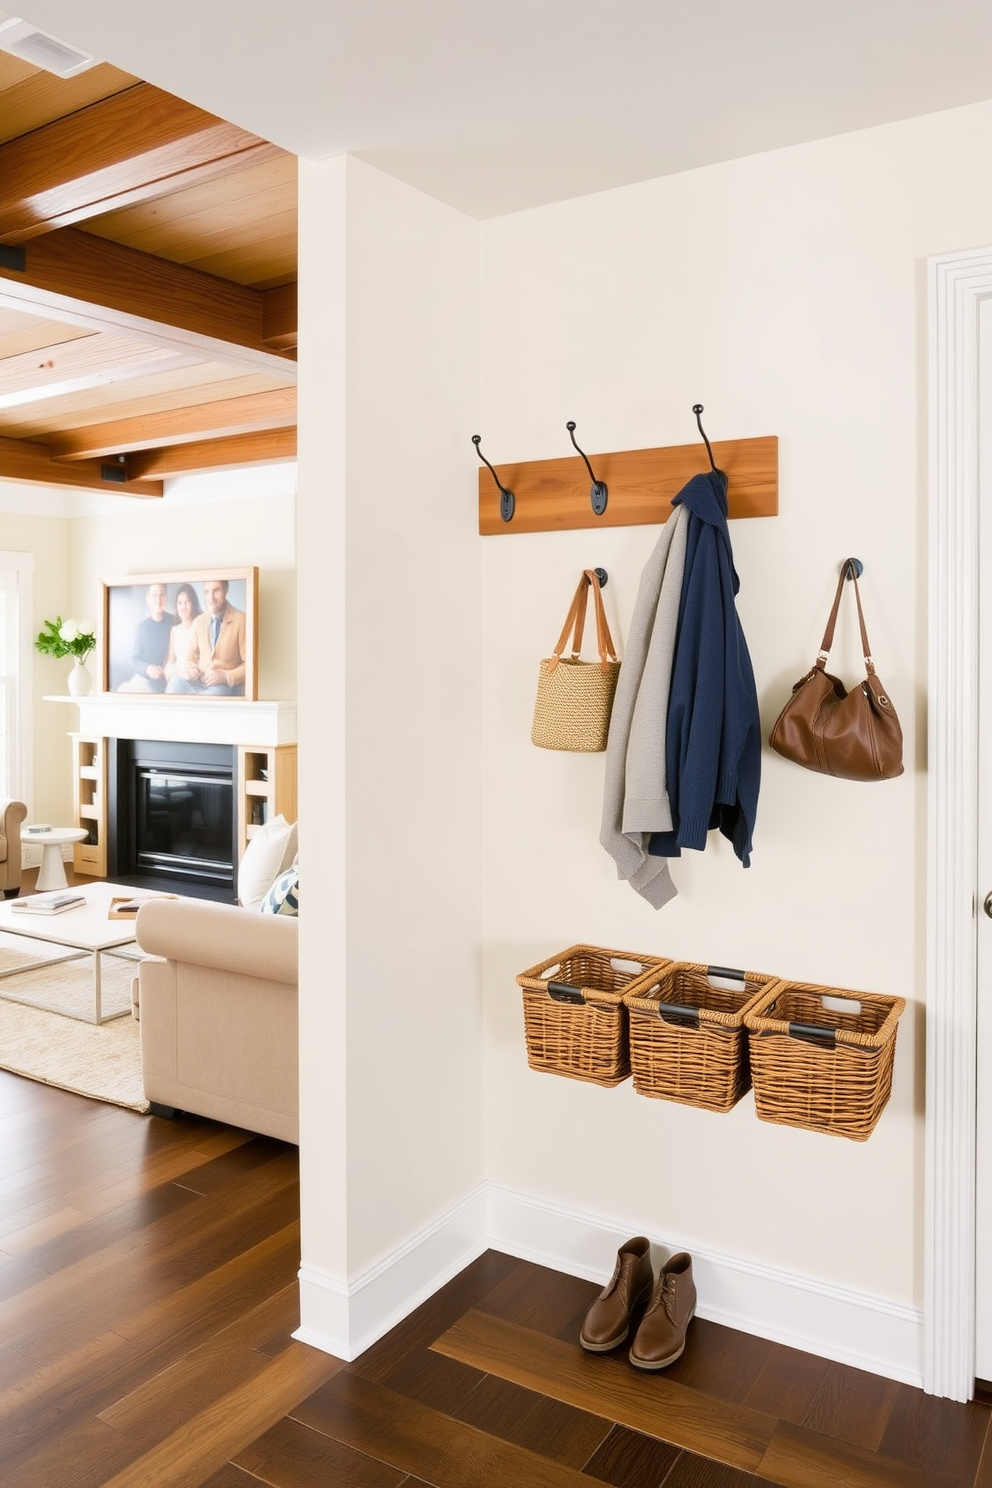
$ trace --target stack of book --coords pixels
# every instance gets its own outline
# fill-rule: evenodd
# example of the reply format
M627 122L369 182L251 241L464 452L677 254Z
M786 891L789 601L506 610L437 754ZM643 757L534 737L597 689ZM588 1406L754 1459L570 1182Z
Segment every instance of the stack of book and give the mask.
M50 915L65 912L86 903L85 897L80 893L70 890L36 894L24 898L20 898L10 901L11 910L26 914Z

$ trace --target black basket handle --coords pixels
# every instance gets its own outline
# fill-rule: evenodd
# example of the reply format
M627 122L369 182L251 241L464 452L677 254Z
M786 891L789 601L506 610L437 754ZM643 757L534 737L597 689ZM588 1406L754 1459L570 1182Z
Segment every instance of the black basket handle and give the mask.
M789 1022L788 1027L788 1035L793 1038L832 1049L836 1047L836 1032L833 1028L820 1025L814 1025L796 1022Z
M683 1005L658 1002L658 1014L665 1022L675 1026L698 1028L699 1020L699 1008Z
M581 989L563 982L548 980L547 985L547 992L554 1001L578 1005L585 1005L585 999Z

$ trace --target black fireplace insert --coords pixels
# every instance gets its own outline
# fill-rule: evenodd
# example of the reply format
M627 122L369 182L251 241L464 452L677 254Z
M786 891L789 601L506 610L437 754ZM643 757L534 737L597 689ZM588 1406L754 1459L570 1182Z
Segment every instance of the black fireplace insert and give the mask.
M109 762L108 869L111 879L128 884L166 887L204 897L234 900L236 854L235 752L232 746L186 742L115 739Z

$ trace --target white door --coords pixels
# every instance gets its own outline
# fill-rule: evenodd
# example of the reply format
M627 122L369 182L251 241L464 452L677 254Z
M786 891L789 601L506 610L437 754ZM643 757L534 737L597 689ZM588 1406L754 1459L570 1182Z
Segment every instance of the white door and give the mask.
M978 987L976 1249L976 1378L992 1381L992 1269L987 1262L992 1254L992 301L986 300L980 307L980 475L981 511L980 528L979 743L977 925Z

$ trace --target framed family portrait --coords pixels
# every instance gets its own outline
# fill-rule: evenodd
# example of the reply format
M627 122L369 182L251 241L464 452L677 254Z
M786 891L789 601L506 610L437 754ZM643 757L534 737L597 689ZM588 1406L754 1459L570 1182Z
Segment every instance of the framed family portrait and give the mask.
M103 633L102 688L107 692L153 696L257 699L257 567L125 576L103 581Z

